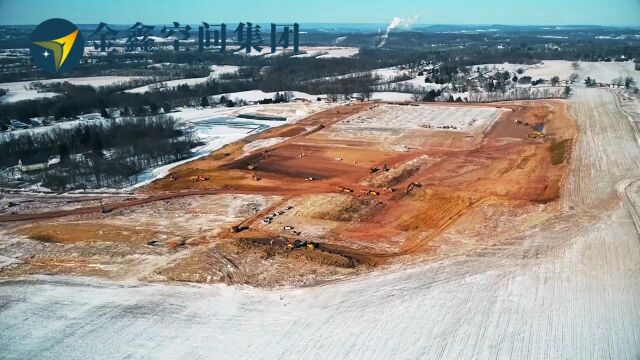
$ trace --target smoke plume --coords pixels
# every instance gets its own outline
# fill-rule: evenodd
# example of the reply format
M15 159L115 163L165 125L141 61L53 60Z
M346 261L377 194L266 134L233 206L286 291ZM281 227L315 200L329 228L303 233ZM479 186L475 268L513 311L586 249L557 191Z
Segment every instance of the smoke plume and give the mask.
M393 29L398 28L409 29L417 20L417 16L413 16L415 17L404 19L398 17L394 17L389 24L387 28L385 33L381 36L380 41L379 48L384 46L388 39L389 34Z

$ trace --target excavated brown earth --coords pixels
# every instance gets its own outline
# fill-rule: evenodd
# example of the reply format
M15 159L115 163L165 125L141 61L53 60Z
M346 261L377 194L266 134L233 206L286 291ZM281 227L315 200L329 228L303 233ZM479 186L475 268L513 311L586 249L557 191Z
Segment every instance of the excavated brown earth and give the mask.
M507 103L493 105L508 109L492 127L477 135L444 130L422 129L399 133L393 142L415 144L405 151L393 151L366 137L336 138L333 125L350 116L367 110L373 104L365 103L340 107L318 113L298 123L269 130L224 147L209 156L177 167L165 178L151 184L142 191L148 198L109 204L109 211L199 194L249 194L281 197L278 201L234 224L244 231L235 234L226 229L196 242L177 244L191 250L169 265L155 270L154 274L168 280L240 282L267 286L309 282L345 276L366 268L413 256L442 256L438 236L460 218L471 216L477 207L525 209L534 204L551 204L558 198L575 132L575 123L567 114L564 101L536 101ZM100 230L82 228L99 241L118 241L113 238L131 234L142 243L156 235L155 230L127 229L109 223L109 213L100 218ZM64 233L70 225L48 223L44 225L21 226L19 233L33 238L56 242L76 241ZM100 210L94 207L50 213L0 215L0 221L38 219L95 213ZM243 148L252 141L286 136L282 143L246 154ZM285 250L285 245L295 240L312 241L320 244L319 250ZM276 217L273 224L261 223L264 216L292 205L292 210ZM535 127L544 128L545 138L528 139ZM303 275L282 276L293 272ZM420 184L409 191L410 184ZM370 173L371 168L380 169L375 173ZM518 125L517 120L531 125Z

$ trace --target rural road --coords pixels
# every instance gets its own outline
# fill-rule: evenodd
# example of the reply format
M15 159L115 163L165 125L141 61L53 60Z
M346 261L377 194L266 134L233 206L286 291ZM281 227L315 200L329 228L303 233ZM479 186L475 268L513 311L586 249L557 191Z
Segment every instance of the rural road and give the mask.
M636 130L610 91L598 89L576 89L569 108L578 122L579 133L562 199L562 214L529 233L524 233L504 246L435 263L418 265L407 269L393 268L353 279L311 288L271 290L223 286L125 283L83 278L44 277L0 283L0 359L46 358L51 359L128 359L151 358L191 359L601 359L640 359L640 243L634 220L640 201L635 180L640 179L640 150Z

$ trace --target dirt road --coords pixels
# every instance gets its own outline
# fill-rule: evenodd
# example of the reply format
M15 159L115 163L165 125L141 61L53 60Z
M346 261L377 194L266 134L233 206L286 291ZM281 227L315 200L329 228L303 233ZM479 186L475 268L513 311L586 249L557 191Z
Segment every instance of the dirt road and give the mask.
M375 359L404 358L456 359L638 359L640 355L640 243L632 215L640 203L635 180L640 179L640 151L635 130L609 91L579 88L570 103L579 125L579 134L572 160L572 170L564 186L563 213L532 231L515 236L509 243L451 259L403 270L394 268L342 282L311 288L271 290L217 286L150 285L64 278L43 278L27 281L13 281L0 284L0 346L3 358L190 358Z

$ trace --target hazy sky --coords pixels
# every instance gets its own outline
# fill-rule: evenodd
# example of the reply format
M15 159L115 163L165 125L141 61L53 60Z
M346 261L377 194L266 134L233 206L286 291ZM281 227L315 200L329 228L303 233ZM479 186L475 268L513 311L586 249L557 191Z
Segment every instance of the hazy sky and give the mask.
M536 24L545 25L588 24L630 26L640 26L640 0L319 0L192 0L186 1L174 0L0 0L0 24L37 24L51 17L61 17L76 23L97 23L101 21L116 24L130 24L138 21L157 24L175 21L189 23L225 21L230 22L248 21L259 22L286 22L387 23L395 16L406 18L417 17L417 23L424 24Z

